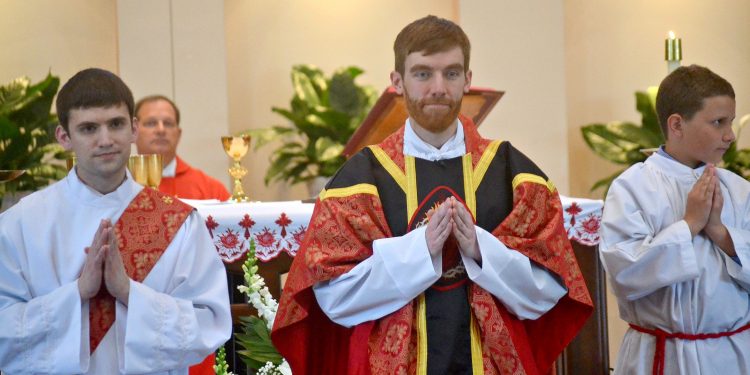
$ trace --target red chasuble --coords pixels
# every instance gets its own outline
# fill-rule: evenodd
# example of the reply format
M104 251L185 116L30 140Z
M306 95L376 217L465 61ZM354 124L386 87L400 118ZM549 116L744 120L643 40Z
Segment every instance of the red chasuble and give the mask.
M229 199L231 195L223 184L219 181L209 176L200 170L192 167L185 162L181 158L176 157L175 177L162 177L159 187L160 192L177 197L187 199L217 199L223 201Z
M429 200L435 193L457 195L471 212L477 225L492 233L512 251L518 251L560 278L568 292L551 310L536 320L520 320L506 310L494 296L469 280L462 281L469 310L468 357L474 374L546 374L563 349L575 336L594 308L563 226L561 204L555 188L532 162L508 143L482 139L469 119L462 118L467 154L460 158L447 160L444 176L422 173L432 168L427 161L403 155L403 128L378 145L367 148L351 158L321 193L303 243L293 263L280 303L272 335L273 342L290 364L294 374L426 374L429 361L426 335L430 331L424 315L429 314L430 298L440 282L402 308L377 320L346 328L331 322L320 309L311 290L315 283L340 276L371 255L373 240L406 234L424 215L424 205L435 204ZM452 186L440 185L435 179L452 180Z
M162 255L192 210L192 207L178 200L150 188L144 188L132 201L115 224L115 233L119 249L127 275L132 279L138 282L142 282ZM90 300L89 322L90 326L90 351L92 354L115 321L115 298L107 292L103 284L98 294Z

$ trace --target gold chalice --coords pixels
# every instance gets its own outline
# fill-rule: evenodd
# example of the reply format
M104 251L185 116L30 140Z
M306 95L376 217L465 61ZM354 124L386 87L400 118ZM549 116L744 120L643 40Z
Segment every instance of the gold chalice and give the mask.
M128 163L128 167L134 180L138 183L144 186L148 184L148 168L146 163L146 159L144 155L136 154L129 157Z
M231 200L238 202L244 202L249 201L249 199L243 190L241 180L247 173L247 169L241 166L240 161L246 154L250 146L251 136L247 135L241 136L222 136L221 140L225 151L228 156L233 159L234 163L228 170L228 171L234 182L233 187L233 192Z
M158 189L162 176L162 156L158 154L137 154L135 155L131 155L128 161L128 167L135 181L140 184L156 189Z
M157 190L162 178L162 173L163 169L162 162L162 155L158 154L148 154L144 155L146 160L148 186Z
M69 171L75 166L77 162L77 158L75 154L73 152L69 152L66 157L66 166L68 171Z

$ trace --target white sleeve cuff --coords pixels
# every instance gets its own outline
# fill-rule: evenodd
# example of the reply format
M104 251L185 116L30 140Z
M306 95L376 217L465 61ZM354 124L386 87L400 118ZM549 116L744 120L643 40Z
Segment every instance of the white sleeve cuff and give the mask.
M440 278L442 271L442 256L431 257L426 245L425 228L419 228L403 236L373 241L373 255L358 264L348 272L334 279L314 284L313 290L320 308L333 322L348 327L367 321L378 319L399 309L411 301Z
M471 258L461 255L469 278L478 285L492 294L511 312L521 319L536 319L554 307L558 300L568 292L560 280L546 269L533 262L527 257L519 252L508 248L493 235L481 228L475 226L482 260L481 267Z

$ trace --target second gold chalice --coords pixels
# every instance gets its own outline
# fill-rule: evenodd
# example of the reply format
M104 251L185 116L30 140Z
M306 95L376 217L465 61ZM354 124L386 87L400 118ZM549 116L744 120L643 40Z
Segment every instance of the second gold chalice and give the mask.
M228 156L234 160L233 165L227 170L233 179L233 192L231 200L237 202L246 202L250 200L243 190L241 180L247 173L247 169L241 166L240 161L246 154L250 146L251 136L247 135L241 136L221 136L222 144L225 151Z
M162 176L162 156L158 154L137 154L135 155L131 155L128 161L128 167L134 180L139 184L153 188L158 189Z

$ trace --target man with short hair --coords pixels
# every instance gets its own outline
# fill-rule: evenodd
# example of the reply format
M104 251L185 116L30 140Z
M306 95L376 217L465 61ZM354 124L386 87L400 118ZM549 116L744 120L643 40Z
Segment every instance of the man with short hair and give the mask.
M302 246L296 255L282 295L271 338L296 374L540 374L547 373L561 351L575 335L592 311L591 301L563 226L561 203L555 188L537 166L508 143L481 138L470 120L459 115L462 97L469 90L472 74L469 68L470 42L459 25L430 15L406 26L394 41L395 67L390 79L397 92L404 95L409 116L404 126L378 145L365 148L348 161L321 192Z
M623 339L614 373L643 375L650 374L748 374L750 368L750 286L750 183L740 176L716 166L736 139L732 126L735 115L735 93L731 83L704 66L692 65L675 69L661 82L656 99L656 111L666 143L643 162L634 164L614 180L607 194L602 218L600 256L619 306L620 315L630 326Z
M230 338L231 318L224 267L215 250L203 221L191 207L169 196L135 183L126 168L136 130L133 98L129 89L120 78L108 71L93 68L80 71L64 85L57 96L57 111L60 123L55 134L61 146L77 155L77 163L66 178L23 199L0 216L0 354L0 369L8 373L118 374L123 373L187 374L189 365L199 362Z
M139 154L161 154L164 167L159 190L164 193L187 199L217 199L223 201L229 199L230 194L222 183L199 170L192 167L175 154L181 135L182 130L180 126L180 111L173 101L163 95L152 95L139 100L135 107L135 114L139 121L139 128L136 144Z

